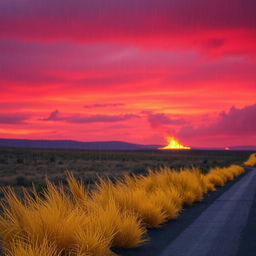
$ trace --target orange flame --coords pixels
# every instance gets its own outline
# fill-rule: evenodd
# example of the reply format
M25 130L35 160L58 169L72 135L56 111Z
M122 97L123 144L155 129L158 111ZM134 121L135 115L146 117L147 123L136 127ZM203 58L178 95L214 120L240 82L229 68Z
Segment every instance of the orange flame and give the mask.
M185 146L184 146L181 144L180 144L178 140L177 140L173 137L166 137L167 141L168 141L168 145L164 147L158 148L159 149L165 150L166 149L183 149L187 150L191 149L191 147Z

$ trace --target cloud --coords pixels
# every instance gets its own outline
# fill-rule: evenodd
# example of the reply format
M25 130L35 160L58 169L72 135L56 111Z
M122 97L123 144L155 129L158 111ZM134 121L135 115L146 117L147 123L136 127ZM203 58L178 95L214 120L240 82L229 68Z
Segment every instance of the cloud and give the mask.
M255 136L256 126L256 104L239 109L233 106L228 112L221 112L216 120L210 125L199 127L186 126L181 129L179 133L180 137L220 137L239 136L243 137L244 136Z
M104 122L115 122L124 121L138 116L131 114L125 114L123 115L101 115L83 116L76 116L70 117L67 119L66 120L67 122L78 123L87 123Z
M161 0L131 0L127 1L111 0L80 0L76 1L64 0L40 0L36 1L26 0L0 0L0 35L4 38L16 38L25 40L48 41L60 41L67 40L77 42L98 42L131 43L145 47L159 45L164 48L173 47L196 46L202 47L208 40L210 45L219 49L225 47L225 51L234 50L252 51L255 53L255 46L247 41L255 42L255 32L256 24L254 11L256 7L255 0L247 0L245 4L244 0L224 0L207 1L203 0L191 1L185 1L175 0L171 1ZM248 45L244 49L244 44Z
M23 124L25 120L26 121L29 117L27 115L23 114L17 114L7 113L9 114L5 113L0 113L0 123L3 124Z
M150 124L152 128L157 128L161 127L165 125L181 125L186 123L187 122L183 119L177 118L179 119L172 118L169 116L165 114L161 113L157 113L155 114L149 113L147 116L148 121Z
M223 46L224 46L225 42L226 44L226 39L222 38L212 38L208 40L205 43L206 46L210 48L219 48Z
M0 67L0 86L1 92L10 91L10 95L5 97L19 98L36 97L48 97L50 92L55 98L65 95L69 97L75 94L95 94L109 95L113 92L121 94L126 93L132 93L136 96L139 92L180 91L186 89L192 90L196 88L214 87L218 86L225 89L236 86L239 82L244 87L255 87L253 82L256 78L255 67L255 60L238 57L228 57L216 59L202 58L199 54L192 51L177 52L173 51L157 50L145 51L123 45L117 47L107 44L82 44L78 45L67 42L52 43L22 42L15 40L0 40ZM123 99L111 98L103 102L121 102L127 104ZM95 103L93 98L89 100L91 104ZM204 46L208 49L213 47Z
M41 120L46 121L58 121L62 119L59 117L59 112L60 111L56 110L52 112L51 112L49 116L46 118L41 119Z
M59 111L55 110L46 118L41 119L39 120L46 121L62 121L70 123L81 123L79 124L86 123L106 123L111 122L109 123L128 120L134 118L138 118L139 116L132 114L111 115L89 115L87 116L79 114L67 115L61 115Z
M112 107L116 107L123 106L126 104L120 103L111 103L113 104L109 103L111 104L94 104L86 105L83 107L88 109L95 108L99 108Z

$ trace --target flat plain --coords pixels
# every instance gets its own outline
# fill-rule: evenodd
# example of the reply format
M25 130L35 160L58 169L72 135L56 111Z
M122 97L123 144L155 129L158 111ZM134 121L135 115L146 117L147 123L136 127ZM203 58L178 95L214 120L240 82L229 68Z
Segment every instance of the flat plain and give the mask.
M155 170L162 166L166 166L176 169L194 166L199 167L203 172L207 172L211 167L224 167L232 164L236 164L240 165L253 152L249 151L235 151L199 150L159 150L111 151L107 150L103 151L85 150L59 150L14 148L0 148L0 186L12 185L15 186L30 186L33 182L39 186L44 183L46 177L53 181L60 181L64 180L66 171L72 171L76 177L83 179L87 183L93 183L98 175L103 176L118 177L124 174L146 174L148 167Z

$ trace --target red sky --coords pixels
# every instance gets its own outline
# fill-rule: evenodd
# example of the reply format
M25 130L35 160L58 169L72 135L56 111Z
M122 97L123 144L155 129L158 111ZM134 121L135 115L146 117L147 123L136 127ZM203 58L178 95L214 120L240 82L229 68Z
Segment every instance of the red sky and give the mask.
M217 146L256 145L256 37L255 0L217 0L213 1L197 0L126 0L0 0L0 138L52 139L70 139L84 141L119 140L143 144L164 143L164 135L176 136L186 145L213 147Z

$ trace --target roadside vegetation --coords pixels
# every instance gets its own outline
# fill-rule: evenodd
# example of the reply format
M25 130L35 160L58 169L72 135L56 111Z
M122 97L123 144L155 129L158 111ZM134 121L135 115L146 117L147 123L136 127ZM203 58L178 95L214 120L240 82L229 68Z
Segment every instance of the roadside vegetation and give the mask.
M148 170L147 174L127 174L116 179L100 178L94 188L89 190L81 180L76 180L72 173L67 173L67 187L61 183L56 185L47 179L46 188L40 193L35 190L23 189L23 196L17 196L12 188L4 188L4 200L1 205L2 213L0 220L0 234L4 256L104 256L113 255L112 248L128 248L137 247L147 240L147 229L159 227L168 221L177 218L185 205L191 205L196 202L202 201L205 194L230 181L243 173L244 169L236 164L225 168L211 168L207 174L203 174L199 168L183 168L178 171L163 166L156 171Z
M254 154L251 154L247 161L244 162L245 167L246 166L255 167L256 165L256 153L252 153Z

